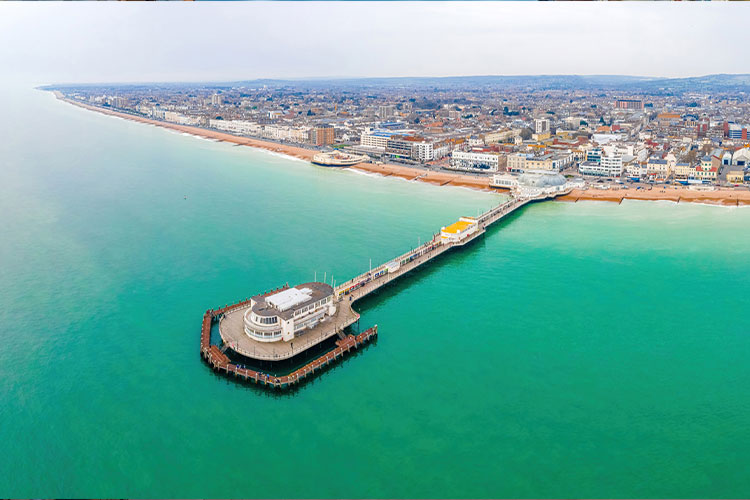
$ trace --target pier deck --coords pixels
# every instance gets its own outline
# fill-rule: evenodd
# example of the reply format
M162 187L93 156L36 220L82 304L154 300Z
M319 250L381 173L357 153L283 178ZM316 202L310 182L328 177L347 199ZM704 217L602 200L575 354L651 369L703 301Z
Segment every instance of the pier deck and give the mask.
M337 347L312 361L296 372L283 377L274 377L232 364L227 356L216 346L210 345L210 329L214 321L219 320L219 332L224 344L239 354L253 359L274 361L288 359L342 332L348 326L358 321L360 316L351 306L355 301L397 279L454 247L465 245L484 234L488 226L507 216L528 203L557 197L570 193L570 189L562 191L543 192L512 198L477 217L477 230L460 241L450 242L442 241L439 233L435 234L431 240L393 259L334 288L337 310L335 314L291 341L261 342L252 339L244 333L244 313L250 306L249 300L207 312L204 316L201 338L201 353L208 363L218 370L273 387L287 387L348 352L352 346L357 347L377 335L377 328L367 330L356 336L346 336L337 341ZM399 264L398 269L388 268L389 264L394 261Z
M243 316L248 306L225 313L219 323L219 329L220 335L225 344L238 353L249 358L274 361L287 359L306 350L335 335L359 319L359 314L354 311L349 303L342 303L337 306L336 314L326 319L313 328L306 331L303 335L296 337L291 341L261 342L251 339L244 331Z
M334 349L310 361L302 367L284 376L275 376L261 371L257 371L231 362L227 356L215 345L210 345L206 332L209 331L214 311L207 311L204 318L201 340L201 355L214 370L243 379L248 382L258 384L275 389L288 389L314 376L327 366L345 357L352 352L377 337L377 325L357 335L349 335L337 341Z

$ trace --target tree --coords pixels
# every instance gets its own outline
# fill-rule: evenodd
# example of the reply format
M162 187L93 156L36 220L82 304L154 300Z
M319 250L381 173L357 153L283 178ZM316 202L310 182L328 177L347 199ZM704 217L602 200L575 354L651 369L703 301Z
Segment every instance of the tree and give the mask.
M692 149L687 153L686 157L686 161L691 164L693 164L696 162L698 154L698 150L696 149Z
M524 140L528 140L532 137L533 131L529 128L523 128L520 133L520 137Z

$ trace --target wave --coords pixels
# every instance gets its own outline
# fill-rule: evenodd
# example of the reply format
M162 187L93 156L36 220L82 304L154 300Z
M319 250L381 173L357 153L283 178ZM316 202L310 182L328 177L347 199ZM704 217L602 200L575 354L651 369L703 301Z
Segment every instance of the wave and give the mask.
M178 133L183 136L191 137L199 139L210 142L220 142L218 140L206 137L200 135L183 132L177 130L171 129L173 131Z
M262 151L270 155L286 159L287 160L292 160L309 164L310 162L306 160L299 158L289 154L279 152L266 149L265 148L251 145L246 145L249 147L253 148L253 149Z
M632 203L639 203L650 204L657 203L684 206L690 206L694 205L711 207L726 208L732 209L733 208L750 207L750 205L741 205L731 204L729 205L718 202L713 203L708 201L695 201L682 199L678 202L673 200L657 199L636 199L624 198L621 204ZM593 201L591 200L581 200L578 202L589 201ZM612 203L610 202L605 202L606 203Z
M365 171L354 168L347 168L349 167L342 169L359 175L361 175L373 178L384 178L387 177L379 173Z
M681 201L680 204L698 205L714 207L732 209L746 207L750 207L750 205L729 205L718 203L710 203L694 201Z

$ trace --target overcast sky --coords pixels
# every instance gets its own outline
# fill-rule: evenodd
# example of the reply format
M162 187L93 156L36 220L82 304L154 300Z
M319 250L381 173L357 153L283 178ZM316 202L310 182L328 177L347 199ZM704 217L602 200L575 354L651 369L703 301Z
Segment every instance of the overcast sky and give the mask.
M716 73L750 73L746 24L750 16L750 3L618 2L526 2L352 3L176 2L130 3L126 2L14 3L0 2L0 76L34 83L215 80L321 77L559 74L621 74L651 76L692 76Z

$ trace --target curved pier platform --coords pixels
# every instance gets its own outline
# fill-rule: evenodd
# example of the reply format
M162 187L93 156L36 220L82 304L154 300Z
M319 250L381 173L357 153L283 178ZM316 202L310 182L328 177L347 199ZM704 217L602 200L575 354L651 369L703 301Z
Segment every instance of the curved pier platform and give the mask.
M568 189L542 190L521 196L516 196L476 217L466 217L436 233L430 241L333 288L333 303L336 309L306 329L303 324L294 335L279 336L272 340L254 339L244 331L243 320L246 312L253 307L253 298L204 313L201 334L201 355L214 370L271 388L286 389L312 376L322 368L346 355L377 336L377 325L357 335L344 335L344 329L358 321L360 316L352 307L354 302L449 250L455 247L462 247L485 233L487 227L529 203L550 199L570 193ZM274 362L286 360L309 350L335 335L339 336L336 347L309 362L302 367L284 376L278 376L250 369L233 363L225 351L229 349L246 358L261 361ZM300 293L286 285L254 298L261 303L292 292ZM216 321L219 325L219 334L222 340L223 347L211 344L211 328ZM264 314L253 309L252 314Z

